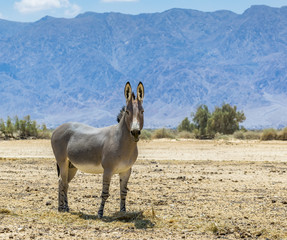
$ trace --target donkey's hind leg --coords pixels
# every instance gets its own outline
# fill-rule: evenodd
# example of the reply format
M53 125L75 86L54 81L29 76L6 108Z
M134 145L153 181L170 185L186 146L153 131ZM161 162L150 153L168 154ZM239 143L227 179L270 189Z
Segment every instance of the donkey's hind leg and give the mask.
M58 194L58 211L61 212L69 212L68 201L67 195L68 189L69 168L69 162L70 161L66 160L62 162L61 162L60 166L58 162L58 166L60 170Z
M74 177L78 169L70 162L69 163L68 178L68 183L70 183L70 182Z

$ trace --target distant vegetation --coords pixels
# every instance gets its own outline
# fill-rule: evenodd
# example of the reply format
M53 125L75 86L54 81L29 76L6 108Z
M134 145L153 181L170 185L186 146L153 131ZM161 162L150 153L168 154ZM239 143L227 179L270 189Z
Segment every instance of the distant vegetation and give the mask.
M246 119L243 111L238 111L236 106L231 106L228 104L224 104L220 107L216 107L213 113L211 113L206 105L202 105L198 107L196 113L191 113L192 121L185 117L176 129L169 129L165 128L157 129L143 129L141 135L141 139L145 140L166 138L173 139L221 139L226 140L230 139L251 140L260 140L264 141L271 140L287 140L287 127L280 130L273 129L255 130L247 130L242 126L238 125ZM6 121L0 118L0 139L27 139L31 138L40 139L50 139L52 131L48 129L45 124L39 125L27 115L23 119L19 119L16 115L15 118L7 117Z
M249 131L239 124L243 122L246 118L243 111L237 111L237 107L228 104L224 104L220 107L216 107L213 113L211 113L206 105L202 105L198 107L196 113L191 113L192 121L185 117L176 129L165 129L165 128L153 130L143 130L142 139L152 139L167 138L176 139L180 138L189 139L227 139L257 140L287 140L287 127L281 130L270 129Z
M211 113L206 105L202 105L198 107L196 113L191 113L192 121L194 122L190 122L186 117L177 128L179 132L183 131L192 132L196 138L203 139L210 139L215 138L216 135L221 134L226 135L230 135L234 133L239 130L240 130L239 123L243 122L246 118L242 111L237 111L237 107L233 105L233 107L228 104L224 104L220 107L216 107L213 113Z
M37 138L50 138L51 134L51 131L47 129L46 125L42 123L42 126L38 125L36 121L31 119L29 114L22 119L19 119L17 115L13 118L12 118L8 116L6 122L2 119L0 119L0 138L9 139L18 139Z
M287 127L281 130L270 129L260 130L247 130L243 128L241 130L237 131L232 134L224 134L216 133L213 137L208 139L225 140L237 139L240 140L259 140L263 141L272 140L287 140ZM166 138L173 139L202 139L197 137L196 132L198 131L192 132L188 131L184 130L185 131L180 131L177 129L169 129L164 128L160 129L144 129L142 132L141 139L146 140Z

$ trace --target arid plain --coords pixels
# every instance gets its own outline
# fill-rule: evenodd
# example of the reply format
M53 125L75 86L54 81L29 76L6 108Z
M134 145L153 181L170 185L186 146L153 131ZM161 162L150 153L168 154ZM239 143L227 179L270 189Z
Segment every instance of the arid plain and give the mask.
M99 206L102 183L100 175L92 175L79 172L70 184L69 195L70 213L57 213L57 189L58 181L55 162L49 140L21 140L17 141L0 141L0 239L219 239L287 239L287 142L279 141L238 141L216 140L209 141L187 140L163 140L139 141L139 156L135 165L128 185L127 214L119 214L119 180L117 175L113 177L110 190L111 195L107 202L103 219L98 219L96 214Z

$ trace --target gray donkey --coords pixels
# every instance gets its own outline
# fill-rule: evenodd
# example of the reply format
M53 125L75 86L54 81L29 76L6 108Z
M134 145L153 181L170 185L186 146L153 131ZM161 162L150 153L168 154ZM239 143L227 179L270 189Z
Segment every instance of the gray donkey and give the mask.
M51 140L53 150L57 163L57 167L59 179L58 202L58 211L65 212L69 211L67 195L68 185L75 175L78 169L84 172L98 174L103 173L103 184L101 197L102 199L100 207L98 211L98 217L102 219L105 203L109 195L109 189L111 178L113 174L119 174L120 180L120 211L125 212L126 208L125 206L127 191L127 184L131 173L131 169L137 158L138 154L137 143L143 127L144 118L143 113L144 111L142 106L144 94L144 88L141 82L137 86L137 99L132 91L130 83L128 81L125 86L124 93L126 100L126 106L118 117L119 124L103 128L96 128L78 123L66 123L58 127L53 133Z

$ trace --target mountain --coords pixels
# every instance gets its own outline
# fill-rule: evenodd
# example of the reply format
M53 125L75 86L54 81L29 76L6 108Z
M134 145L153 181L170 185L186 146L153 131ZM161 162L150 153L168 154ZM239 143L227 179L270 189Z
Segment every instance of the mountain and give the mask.
M88 12L71 19L45 17L34 23L22 23L0 20L0 97L1 101L0 118L17 115L21 117L28 114L39 122L44 122L52 128L66 121L78 121L97 126L104 126L116 123L116 115L125 103L123 91L126 82L130 81L135 91L138 82L142 81L145 87L145 127L176 127L184 117L190 116L200 104L207 104L211 110L225 102L236 106L245 113L247 119L243 124L246 128L282 127L287 126L287 7L275 8L264 6L253 6L240 15L229 11L203 12L185 9L173 9L160 13L133 15L114 13L99 13Z

